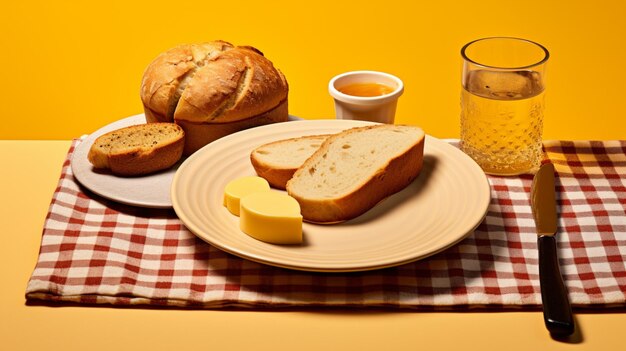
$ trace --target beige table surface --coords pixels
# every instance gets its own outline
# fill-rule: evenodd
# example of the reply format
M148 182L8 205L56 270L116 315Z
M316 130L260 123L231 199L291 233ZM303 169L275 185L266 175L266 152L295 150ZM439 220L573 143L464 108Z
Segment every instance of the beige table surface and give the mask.
M552 339L544 328L541 312L469 312L465 313L368 311L295 311L269 312L265 311L173 310L65 306L59 307L26 305L24 295L25 287L36 262L43 224L48 206L59 176L62 163L69 146L70 141L0 141L0 162L1 172L0 231L2 235L0 275L1 279L0 300L0 350L188 350L192 349L235 350L413 350L417 349L458 350L626 350L626 314L624 310L602 313L577 311L575 319L580 329L574 337L565 341Z

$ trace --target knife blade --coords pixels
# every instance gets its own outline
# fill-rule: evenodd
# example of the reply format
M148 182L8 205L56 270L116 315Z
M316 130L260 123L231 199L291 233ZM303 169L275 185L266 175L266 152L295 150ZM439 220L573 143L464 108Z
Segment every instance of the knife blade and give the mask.
M552 335L563 336L571 335L574 331L574 320L566 289L559 268L555 235L557 231L557 219L554 166L549 162L540 167L533 180L531 190L531 198L532 212L536 225L538 237L539 265L540 282L544 320L546 327Z

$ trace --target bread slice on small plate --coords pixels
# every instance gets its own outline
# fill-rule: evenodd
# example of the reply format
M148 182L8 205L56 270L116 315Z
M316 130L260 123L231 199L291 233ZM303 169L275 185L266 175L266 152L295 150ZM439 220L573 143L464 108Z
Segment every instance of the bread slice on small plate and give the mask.
M329 223L345 221L363 214L385 198L405 188L417 177L422 168L425 133L419 127L383 124L372 126L353 128L331 136L321 146L294 174L285 187L287 192L299 202L304 219L310 222Z
M110 169L111 173L122 176L138 176L156 172L173 166L182 156L185 138L184 132L181 127L173 123L149 123L126 127L109 132L97 138L92 145L88 154L88 159L95 168Z
M313 153L319 149L322 144L330 135L313 135L281 140L262 145L251 152L250 157L251 162L258 176L262 177L268 181L272 187L279 189L285 189L287 181L291 178L296 171Z

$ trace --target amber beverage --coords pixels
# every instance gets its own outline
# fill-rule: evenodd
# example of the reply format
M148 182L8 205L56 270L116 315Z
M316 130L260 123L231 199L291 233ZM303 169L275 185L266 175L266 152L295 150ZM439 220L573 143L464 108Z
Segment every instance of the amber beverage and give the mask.
M486 173L498 175L516 175L526 173L532 173L538 169L542 158L542 136L545 101L545 66L548 56L547 50L539 45L525 40L513 38L488 38L473 42L465 46L462 51L464 58L463 83L461 95L461 149L476 161Z

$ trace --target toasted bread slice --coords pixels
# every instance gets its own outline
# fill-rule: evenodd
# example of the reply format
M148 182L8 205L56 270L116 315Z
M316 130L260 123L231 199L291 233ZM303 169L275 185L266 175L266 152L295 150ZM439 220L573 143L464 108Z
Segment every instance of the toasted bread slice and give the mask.
M319 148L329 135L315 135L281 140L262 145L251 152L250 159L253 166L257 174L268 181L272 187L280 189L285 189L287 181L291 178L297 169Z
M175 164L181 157L184 146L185 135L181 127L173 123L149 123L126 127L105 134L97 138L92 145L88 154L88 159L95 168L110 169L113 174L124 176L131 176L144 175L168 168Z
M384 124L350 129L329 137L322 145L295 173L287 183L287 192L299 202L304 219L311 222L328 223L348 220L363 214L383 199L403 189L417 177L422 168L425 133L417 127Z

